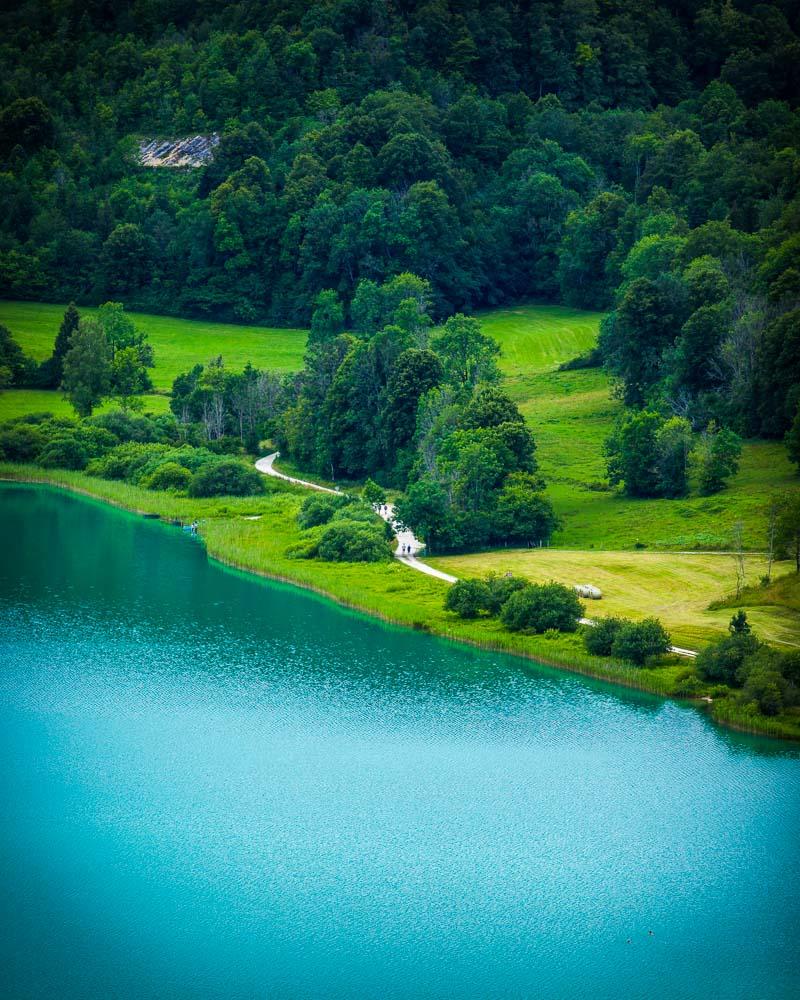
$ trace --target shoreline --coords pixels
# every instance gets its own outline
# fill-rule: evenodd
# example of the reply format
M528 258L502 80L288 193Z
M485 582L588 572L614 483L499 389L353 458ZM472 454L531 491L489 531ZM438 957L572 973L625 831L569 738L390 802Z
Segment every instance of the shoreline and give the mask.
M391 626L420 632L482 651L512 656L558 670L576 674L613 685L680 702L700 710L715 724L750 735L782 740L794 744L800 741L800 735L785 731L782 726L765 717L762 723L750 724L748 719L718 717L714 710L714 703L709 704L700 697L684 697L669 690L641 672L641 668L613 665L604 659L595 665L581 662L535 649L528 650L515 646L514 642L506 643L459 634L423 621L411 621L391 615L300 578L250 565L225 554L201 534L201 539L208 558L227 568L306 591L348 610L380 621ZM178 526L183 522L178 518L141 508L101 494L78 484L60 479L43 471L42 476L29 473L9 474L7 469L0 472L0 482L45 486L108 505L146 519L157 520L166 526Z

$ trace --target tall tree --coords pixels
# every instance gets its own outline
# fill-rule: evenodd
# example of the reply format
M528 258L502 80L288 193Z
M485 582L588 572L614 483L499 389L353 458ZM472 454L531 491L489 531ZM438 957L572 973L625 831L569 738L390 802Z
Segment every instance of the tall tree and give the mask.
M79 416L86 418L108 393L111 386L111 352L106 335L99 321L91 318L83 318L72 335L69 348L64 358L62 387L66 396Z

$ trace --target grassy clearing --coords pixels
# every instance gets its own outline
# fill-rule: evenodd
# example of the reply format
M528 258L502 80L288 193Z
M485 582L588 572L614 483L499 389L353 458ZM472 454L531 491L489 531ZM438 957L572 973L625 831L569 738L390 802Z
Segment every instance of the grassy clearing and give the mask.
M554 305L537 305L531 304L508 309L494 310L478 314L484 332L494 338L503 350L499 365L504 374L511 377L554 369L561 363L586 352L596 343L601 314Z
M147 333L154 350L156 364L151 375L156 390L167 391L178 374L221 354L229 368L240 369L249 361L255 366L288 372L300 369L308 331L227 324L184 319L131 312L139 328ZM26 353L40 362L49 356L66 306L28 302L0 301L0 323L6 326ZM87 307L80 307L81 314L91 315L97 310Z
M643 500L625 498L607 486L603 445L621 408L611 396L608 379L600 369L568 372L546 372L507 380L508 389L535 432L541 468L549 483L548 490L565 528L554 537L553 543L562 547L607 549L632 547L637 543L661 549L729 549L735 523L742 522L745 547L761 550L765 544L764 504L770 492L800 487L800 482L781 442L746 442L739 472L722 492L712 497L691 496L687 498Z
M688 554L677 556L665 553L612 551L599 553L553 549L503 550L483 554L436 558L428 560L434 566L461 577L478 576L491 571L499 573L512 572L536 582L554 580L567 585L590 582L602 588L603 600L586 602L588 616L619 615L636 619L654 615L662 619L677 644L697 649L707 642L726 634L732 611L727 605L709 611L709 605L735 589L736 575L733 557L719 554ZM759 635L767 641L800 646L800 615L788 605L762 601L760 588L753 587L742 604ZM746 567L749 582L756 585L766 570L766 561L760 556L747 556ZM798 580L797 575L786 576L794 567L787 562L773 567L782 580Z
M71 406L60 391L21 389L13 389L0 392L0 421L36 413L51 412L54 416L74 418L75 414ZM141 397L144 406L143 413L158 415L169 411L169 397L165 395L148 394ZM107 401L96 409L97 413L117 408L118 404L113 401Z
M800 486L800 482L780 442L747 442L739 472L726 489L714 497L692 497L675 500L633 500L622 497L607 486L603 445L623 407L612 395L608 376L599 369L558 372L559 364L585 352L596 343L602 314L551 306L529 305L481 314L483 330L497 340L503 351L500 363L506 388L534 430L541 468L548 481L548 492L565 526L552 540L557 547L607 550L631 548L637 543L660 549L729 549L735 524L742 521L745 546L757 550L765 547L763 504L768 493Z

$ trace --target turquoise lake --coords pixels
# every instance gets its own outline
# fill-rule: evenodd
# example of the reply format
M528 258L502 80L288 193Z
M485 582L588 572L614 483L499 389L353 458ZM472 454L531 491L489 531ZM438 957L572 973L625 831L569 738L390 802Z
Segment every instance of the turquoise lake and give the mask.
M149 998L370 998L768 1000L800 996L800 752L789 744L751 738L718 728L694 708L378 624L294 589L228 572L208 560L201 543L176 529L45 488L3 485L0 492L0 732L2 743L0 850L0 993L1 997L123 1000Z

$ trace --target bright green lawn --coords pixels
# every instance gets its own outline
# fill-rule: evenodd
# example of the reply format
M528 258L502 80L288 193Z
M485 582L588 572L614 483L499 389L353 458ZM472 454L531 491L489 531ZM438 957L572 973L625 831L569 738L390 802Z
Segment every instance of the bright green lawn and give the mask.
M75 417L73 409L60 391L13 389L0 392L0 422L6 420L34 413L49 412L56 416ZM165 395L149 394L142 397L144 408L141 412L158 415L169 411L169 397ZM118 404L110 400L102 404L95 412L118 408Z
M502 351L500 366L504 374L511 376L554 369L563 362L588 351L596 342L602 314L553 305L524 305L508 309L494 310L478 314L483 331L498 342Z
M131 313L138 327L148 334L155 356L155 367L150 375L157 390L168 391L176 375L221 354L229 368L240 370L249 360L254 366L282 371L293 371L301 367L308 331L237 325L179 319L142 313ZM0 323L6 326L26 353L40 361L49 356L66 306L26 302L0 301ZM81 307L79 312L91 315L97 310Z

